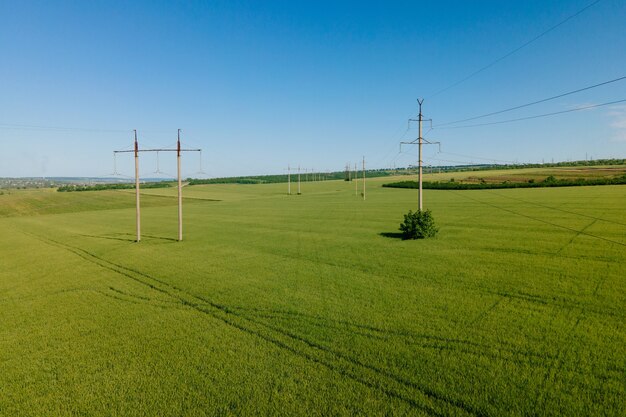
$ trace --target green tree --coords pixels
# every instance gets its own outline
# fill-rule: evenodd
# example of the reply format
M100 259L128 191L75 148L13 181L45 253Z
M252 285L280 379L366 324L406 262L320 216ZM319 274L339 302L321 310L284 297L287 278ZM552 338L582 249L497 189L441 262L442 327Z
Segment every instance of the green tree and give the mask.
M400 230L402 231L403 239L421 239L435 236L439 230L435 225L434 219L430 210L421 211L421 210L414 212L410 211L404 215L404 220L400 225Z

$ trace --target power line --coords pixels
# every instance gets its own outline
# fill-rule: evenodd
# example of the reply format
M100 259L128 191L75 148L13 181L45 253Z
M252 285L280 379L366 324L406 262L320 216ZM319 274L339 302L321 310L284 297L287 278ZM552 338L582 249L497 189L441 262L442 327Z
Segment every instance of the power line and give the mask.
M477 159L487 161L497 162L501 162L509 164L516 164L516 162L512 161L505 160L501 160L493 158L480 157L467 155L442 151L438 153L449 155L457 156L472 159ZM430 158L433 159L435 158Z
M515 165L519 163L515 161L495 159L497 158L480 157L463 154L441 151L437 151L435 155L424 157L428 160L433 160L447 162L466 164L474 165L477 163L466 161L462 161L452 160L437 158L436 154L437 155L442 154L456 156L470 159L471 160L481 160ZM399 152L397 156L404 155L413 155L407 152ZM482 165L481 163L477 165Z
M626 102L626 99L623 99L615 101L599 104L586 106L573 109L549 113L542 114L531 116L519 118L500 121L467 125L442 127L439 129L454 129L475 127L492 125L508 123L539 118L573 112L585 110L594 108Z
M428 98L430 99L464 82L489 68L500 62L536 41L567 22L586 11L588 9L600 2L602 0L597 0L581 9L575 13L531 39L523 44L483 67L475 71L458 81L436 92Z
M410 130L411 128L410 124L408 124L398 140L397 139L399 133L404 127L404 125L399 127L394 133L391 137L394 143L391 147L387 148L389 150L385 153L381 152L384 156L376 161L375 164L379 164L382 162L386 162L391 156L395 150L397 141L399 140L403 140L406 135ZM408 115L407 119L410 117Z
M63 132L64 131L89 132L102 133L132 133L134 129L116 129L94 128L73 127L67 126L57 126L35 125L22 124L0 123L0 129L11 130L32 130L55 131ZM156 133L169 132L166 130L152 130L145 130L148 132Z
M475 120L511 111L527 107L560 98L577 93L595 88L616 82L626 79L626 75L621 77L617 78L607 81L571 91L553 96L528 103L505 109L477 116L444 123L434 126L436 128L443 126Z
M485 164L477 164L472 162L464 161L459 161L444 159L431 157L427 159L436 161L453 163L457 164L461 164L465 166L478 166L487 165Z
M107 133L125 133L132 132L132 129L128 129L124 130L120 129L105 129L83 128L71 127L49 126L30 125L14 124L8 124L0 123L0 129L30 130L45 130L68 131L98 132Z

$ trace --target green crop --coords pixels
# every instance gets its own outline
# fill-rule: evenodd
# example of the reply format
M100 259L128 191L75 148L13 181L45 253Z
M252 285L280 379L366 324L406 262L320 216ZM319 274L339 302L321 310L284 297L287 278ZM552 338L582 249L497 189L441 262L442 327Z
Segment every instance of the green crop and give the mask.
M176 188L142 189L142 243L134 243L134 190L119 190L67 193L16 190L0 198L0 416L398 415L525 416L626 415L626 186L483 190L425 190L423 208L432 210L440 231L434 239L402 240L397 228L402 216L417 205L416 190L381 188L390 178L369 180L366 201L355 195L354 185L340 180L304 184L301 195L288 196L286 184L239 185L200 185L184 188L184 241L177 242Z

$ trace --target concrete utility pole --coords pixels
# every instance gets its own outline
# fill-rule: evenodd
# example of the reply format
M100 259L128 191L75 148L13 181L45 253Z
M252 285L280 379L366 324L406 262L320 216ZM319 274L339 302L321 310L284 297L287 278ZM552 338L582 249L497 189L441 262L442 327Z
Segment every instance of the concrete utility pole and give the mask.
M418 99L419 109L418 119L409 119L409 123L412 121L418 121L418 137L416 140L409 142L400 142L400 151L403 144L411 145L418 144L418 210L422 211L423 207L422 174L423 161L422 156L422 144L438 144L440 147L440 142L433 142L426 140L422 137L422 127L423 121L432 121L432 119L424 119L422 113L422 105L424 101L423 99Z
M421 107L422 107L423 99L418 101L419 105L418 126L419 124L418 133L419 137L418 138L419 143L418 144L418 153L419 171L418 178L419 184L418 203L418 207L421 212L422 208L422 203L423 199L422 188L422 166L423 162L422 157L422 144L423 140L422 135L422 119L423 119Z
M300 195L301 193L301 181L300 166L298 166L298 193L296 194Z
M181 129L178 129L177 136L177 166L178 188L178 240L182 242L182 189L181 166L181 150L180 135Z
M134 130L134 145L135 167L135 177L136 199L136 241L139 242L141 238L141 227L140 222L141 218L140 213L140 193L139 170L139 164L138 151L139 153L137 134L137 130Z
M365 163L365 159L363 155L362 164L363 184L363 190L362 197L363 195L363 200L365 200Z
M290 165L288 165L288 195L291 195L291 191L290 176Z
M357 165L355 162L354 166L354 170L355 186L355 196L358 196L358 184Z
M139 157L139 152L157 152L157 156L159 152L177 152L177 172L178 194L178 240L182 242L182 186L181 163L181 152L201 152L201 149L181 149L180 136L181 129L178 129L177 142L177 147L174 149L165 149L161 148L157 149L139 149L137 135L137 131L134 129L134 150L122 150L114 151L114 159L118 153L134 152L135 158L135 178L136 200L136 241L139 242L141 238L140 211L140 200Z

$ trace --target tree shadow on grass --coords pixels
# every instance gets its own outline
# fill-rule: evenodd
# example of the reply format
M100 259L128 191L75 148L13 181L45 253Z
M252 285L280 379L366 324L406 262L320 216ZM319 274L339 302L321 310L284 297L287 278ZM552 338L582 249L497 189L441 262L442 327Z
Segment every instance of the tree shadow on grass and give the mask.
M400 232L382 232L378 234L380 235L380 236L388 238L401 239L402 241L403 237L403 234Z

